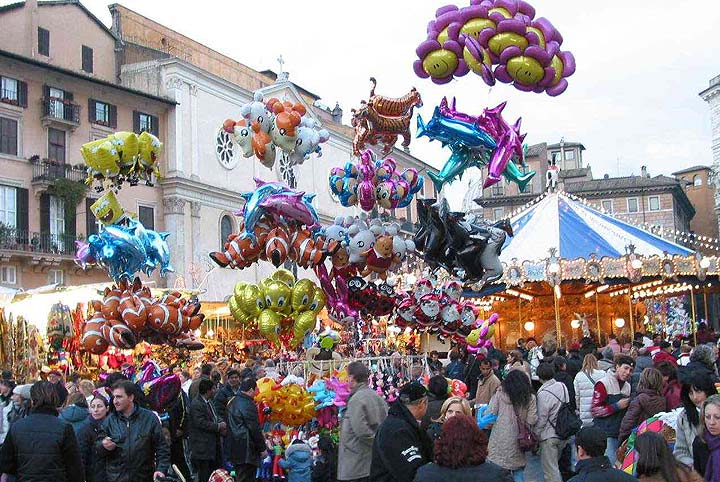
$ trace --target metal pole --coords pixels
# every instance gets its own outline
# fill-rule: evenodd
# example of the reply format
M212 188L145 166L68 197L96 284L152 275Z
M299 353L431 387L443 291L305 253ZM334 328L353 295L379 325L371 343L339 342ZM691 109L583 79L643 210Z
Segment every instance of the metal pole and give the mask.
M630 292L629 291L628 296L629 309L630 325L631 339L634 340L634 336L635 330L633 317L632 296Z
M706 287L703 288L704 306L704 318L708 323L710 318L709 315L708 310L707 289Z
M599 310L599 301L598 297L599 295L596 290L595 294L596 314L597 331L598 343L599 345L600 341L600 338L601 328Z
M556 295L553 290L554 305L555 307L555 313L556 331L558 349L561 345L561 328L559 308L559 301Z
M694 289L691 285L690 289L691 297L692 324L691 328L693 334L694 344L697 345L696 324L696 309L694 295Z

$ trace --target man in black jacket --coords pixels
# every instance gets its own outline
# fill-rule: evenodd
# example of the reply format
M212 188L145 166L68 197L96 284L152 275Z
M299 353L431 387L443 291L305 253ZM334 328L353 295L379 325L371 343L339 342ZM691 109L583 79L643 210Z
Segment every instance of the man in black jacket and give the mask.
M266 451L265 442L259 423L257 408L253 399L257 386L255 378L245 378L240 382L239 389L240 393L233 399L228 408L228 426L229 434L226 452L226 459L234 466L237 482L254 482L257 468L260 464L261 454Z
M227 405L230 400L231 399L239 394L239 387L241 379L238 371L233 369L232 369L227 372L226 380L228 382L219 389L213 399L214 407L216 412L221 420L227 421Z
M423 385L418 382L410 382L401 388L398 399L390 405L387 418L380 426L374 440L369 482L411 482L418 468L432 460L432 442L426 432L420 427L420 423L427 409L428 401L427 392Z
M30 415L18 421L11 426L0 453L0 472L15 475L17 479L26 482L43 482L47 481L68 482L84 482L84 472L77 440L71 425L58 419L58 393L50 382L41 381L34 384L31 389L32 410Z
M615 469L605 455L607 440L606 433L601 429L592 426L583 428L576 434L575 439L577 447L577 460L576 469L577 475L567 482L632 482L637 480L632 476L619 469Z
M97 454L106 459L105 482L150 482L168 472L170 461L170 452L158 417L152 412L136 405L134 401L135 386L132 382L124 380L116 383L113 387L113 402L115 409L104 421L96 446Z
M198 482L207 482L212 472L221 466L221 453L220 436L227 433L227 424L219 418L212 402L213 397L216 391L216 385L210 380L202 380L199 384L199 395L191 402L189 412L189 439L192 463L198 473Z

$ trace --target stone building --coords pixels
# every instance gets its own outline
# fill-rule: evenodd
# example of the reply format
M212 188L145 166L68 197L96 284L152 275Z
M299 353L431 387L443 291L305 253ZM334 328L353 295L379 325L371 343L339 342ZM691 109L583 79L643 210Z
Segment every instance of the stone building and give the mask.
M120 130L150 130L162 139L167 138L167 117L176 104L167 98L122 86L116 82L115 35L81 4L73 1L30 1L0 7L0 222L0 286L28 289L52 283L71 285L107 281L107 273L98 269L83 272L73 263L75 241L98 231L98 224L88 208L98 195L93 189L74 190L85 197L74 207L71 192L74 186L84 186L85 173L80 152L80 145ZM118 197L126 209L139 214L145 225L160 230L164 229L161 188L142 186L122 189Z
M711 139L712 159L713 157L711 172L715 175L711 176L711 181L715 188L715 197L714 206L717 216L720 212L720 179L717 175L720 171L720 74L709 81L709 87L700 93L701 98L708 103L710 111L712 141Z
M690 223L690 229L694 236L698 237L700 242L697 248L704 253L710 255L717 255L717 249L703 246L709 244L715 245L717 241L709 241L705 238L718 239L718 214L715 208L714 201L717 189L712 181L712 169L708 166L695 166L672 173L675 177L681 180L685 191L696 212Z

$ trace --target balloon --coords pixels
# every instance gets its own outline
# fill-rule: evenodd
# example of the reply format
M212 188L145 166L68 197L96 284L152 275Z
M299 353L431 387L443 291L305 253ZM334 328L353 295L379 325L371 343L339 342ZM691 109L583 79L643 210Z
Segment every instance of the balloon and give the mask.
M560 95L567 87L567 78L575 72L575 60L571 53L559 51L564 39L548 20L542 17L535 19L535 10L523 0L474 0L470 6L460 8L450 5L439 8L436 12L436 18L428 24L427 39L416 48L417 59L412 66L417 76L430 79L437 84L444 84L471 71L480 76L487 85L494 85L496 79L506 83L511 83L521 91L545 92L551 96Z
M115 224L125 217L125 212L116 197L114 191L107 191L89 207L97 219L105 226Z
M450 381L449 386L450 394L453 396L458 396L464 398L467 391L467 386L462 380L454 379Z
M497 313L493 313L487 320L478 319L475 324L475 327L466 338L467 348L468 352L472 353L476 353L480 347L487 347L492 345L490 339L494 332L494 325L500 317Z
M522 142L526 136L520 133L520 119L512 126L508 125L501 115L506 103L502 103L493 109L485 109L480 117L476 117L456 111L455 99L449 106L447 101L444 97L434 112L432 117L426 125L419 115L417 137L426 136L432 141L437 140L451 149L451 155L438 174L432 172L428 174L439 192L445 183L451 182L456 178L461 178L466 169L473 167L481 168L488 165L488 176L483 187L488 187L500 181L501 174L509 180L515 181L522 191L534 175L534 171L519 175L510 169L517 169L513 161L523 163L524 157Z
M414 88L407 94L400 98L389 98L375 94L376 80L370 77L372 85L368 102L363 101L362 106L358 109L352 109L352 125L355 130L355 136L353 142L353 154L358 157L365 148L366 143L373 145L383 144L381 155L385 156L390 153L399 136L403 137L402 147L407 151L411 140L410 131L410 123L415 107L421 108L423 104L419 92Z
M179 375L173 373L155 378L145 383L141 384L141 387L151 408L156 411L161 413L165 411L173 400L177 398L180 393L181 387L181 383Z
M487 412L489 405L485 404L480 406L477 411L476 417L479 428L484 429L488 428L497 421L497 415Z

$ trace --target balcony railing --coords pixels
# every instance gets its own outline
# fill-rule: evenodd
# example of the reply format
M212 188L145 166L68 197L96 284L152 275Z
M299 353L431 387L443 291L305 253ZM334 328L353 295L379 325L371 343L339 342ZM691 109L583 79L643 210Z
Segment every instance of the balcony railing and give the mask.
M13 228L3 227L0 231L0 250L5 250L22 251L30 253L42 253L69 256L74 255L75 249L75 241L79 239L75 236L60 234L43 233L23 231Z
M45 181L51 181L62 178L74 181L83 182L86 177L86 172L83 168L78 168L69 164L59 163L44 160L40 160L33 163L32 182Z
M43 117L56 120L68 122L76 124L80 124L80 105L74 103L67 100L50 97L43 99Z

